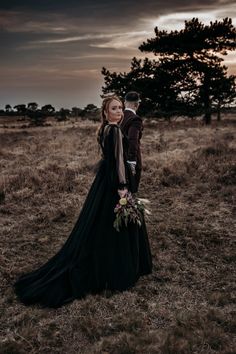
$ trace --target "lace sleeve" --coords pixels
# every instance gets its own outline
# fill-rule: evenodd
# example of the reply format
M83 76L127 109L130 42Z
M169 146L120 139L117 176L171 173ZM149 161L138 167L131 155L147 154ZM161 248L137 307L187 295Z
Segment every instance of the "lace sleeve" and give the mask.
M116 167L119 180L119 187L125 187L127 184L125 169L124 159L123 152L123 144L122 137L123 139L122 133L119 127L117 128L119 129L114 129L114 150L116 162Z

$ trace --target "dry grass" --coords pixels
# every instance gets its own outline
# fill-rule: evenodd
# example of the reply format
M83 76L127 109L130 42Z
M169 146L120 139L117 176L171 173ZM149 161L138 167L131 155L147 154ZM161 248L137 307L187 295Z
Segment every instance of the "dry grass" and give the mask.
M236 328L235 265L234 231L236 169L235 160L236 147L235 138L235 125L233 120L226 120L219 124L213 123L211 127L204 127L198 122L189 123L181 122L168 125L164 123L146 122L142 144L144 167L139 196L151 199L153 215L148 222L148 227L154 263L154 273L140 279L135 287L123 293L113 293L105 292L101 295L89 296L57 310L43 310L36 306L26 307L16 301L11 285L19 274L41 265L59 249L66 239L76 220L94 176L94 168L99 158L95 136L97 125L87 121L62 124L43 128L1 128L0 159L1 173L0 184L1 252L1 295L0 352L5 354L28 353L81 353L126 354L137 353L190 354L194 353L213 354L234 354L236 345L235 332Z

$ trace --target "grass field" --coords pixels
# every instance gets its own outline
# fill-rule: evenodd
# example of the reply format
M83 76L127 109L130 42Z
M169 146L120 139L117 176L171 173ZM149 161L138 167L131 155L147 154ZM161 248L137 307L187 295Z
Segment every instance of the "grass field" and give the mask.
M235 241L236 127L236 120L232 117L207 127L198 122L175 122L171 124L146 122L142 139L143 171L139 195L151 200L152 216L147 223L154 265L153 274L141 278L133 289L114 295L108 292L76 301L59 309L42 309L36 306L27 307L17 302L11 286L18 275L39 267L63 245L76 221L95 174L94 167L100 157L95 137L98 124L87 121L77 122L56 123L51 126L34 128L7 127L5 121L0 130L0 199L1 243L0 262L1 266L0 331L0 354L30 353L51 354L57 353L148 354L160 353L167 354L209 353L234 354L236 346L236 324Z

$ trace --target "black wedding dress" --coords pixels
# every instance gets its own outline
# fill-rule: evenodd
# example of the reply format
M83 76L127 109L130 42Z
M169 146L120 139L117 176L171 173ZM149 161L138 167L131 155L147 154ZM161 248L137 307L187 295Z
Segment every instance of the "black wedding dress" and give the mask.
M19 300L26 305L37 303L44 307L56 308L76 299L83 298L87 294L95 294L107 289L114 291L120 291L127 290L135 284L139 277L152 272L152 259L146 227L144 219L141 227L131 223L126 227L125 226L118 232L113 226L115 216L114 208L119 199L117 191L118 187L129 185L125 155L128 142L117 125L107 124L104 129L100 143L102 148L103 156L98 164L96 174L81 211L77 220L68 238L60 250L42 266L36 270L20 276L14 284L14 290Z

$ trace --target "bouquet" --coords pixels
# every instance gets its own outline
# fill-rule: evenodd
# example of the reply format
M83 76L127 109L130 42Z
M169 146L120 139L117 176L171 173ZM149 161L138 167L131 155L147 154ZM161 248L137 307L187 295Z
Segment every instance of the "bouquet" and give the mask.
M148 216L152 213L146 208L145 204L147 204L151 202L147 199L134 197L131 193L132 192L128 192L125 197L119 199L119 201L114 210L116 217L113 224L114 228L119 232L122 225L124 223L126 227L130 221L131 222L135 223L139 226L141 226L142 222L142 220L145 214Z

